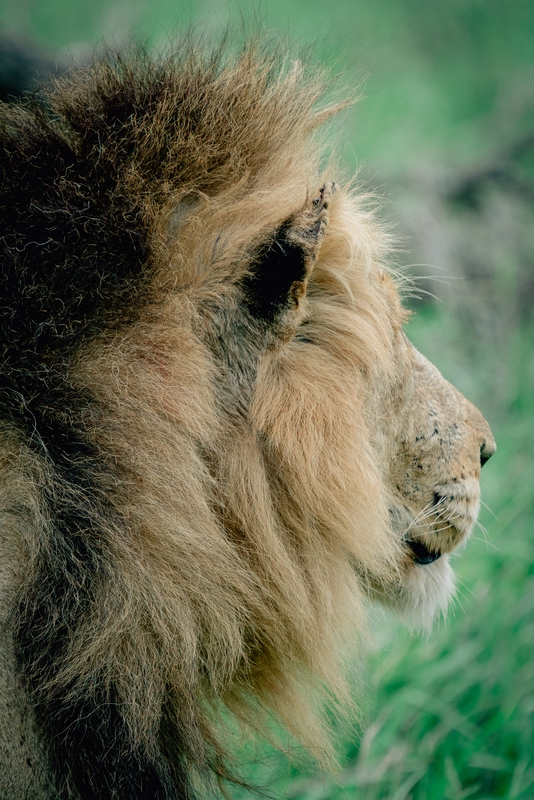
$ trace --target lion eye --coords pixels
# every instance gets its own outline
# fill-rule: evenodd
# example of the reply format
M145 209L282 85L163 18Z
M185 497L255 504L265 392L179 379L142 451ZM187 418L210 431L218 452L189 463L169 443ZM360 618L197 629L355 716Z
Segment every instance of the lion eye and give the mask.
M297 330L294 337L296 340L303 343L314 344L316 343L314 338L312 338L311 331L311 327L308 321L303 321Z

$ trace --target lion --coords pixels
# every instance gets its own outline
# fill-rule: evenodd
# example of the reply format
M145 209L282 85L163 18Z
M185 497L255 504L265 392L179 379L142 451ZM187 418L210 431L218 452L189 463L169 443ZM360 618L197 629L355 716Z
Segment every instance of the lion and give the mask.
M478 512L480 468L496 447L484 417L411 345L405 334L398 275L387 265L390 241L360 190L334 182L323 125L344 103L327 105L322 75L252 42L233 56L222 47L203 55L192 41L184 41L170 55L110 54L58 81L41 96L1 106L2 246L0 417L1 512L0 795L11 800L192 800L213 779L235 778L227 738L228 713L259 733L272 713L319 758L329 758L328 727L321 715L320 697L348 698L341 653L346 639L365 630L366 605L373 597L426 624L446 606L454 588L448 554L469 536Z

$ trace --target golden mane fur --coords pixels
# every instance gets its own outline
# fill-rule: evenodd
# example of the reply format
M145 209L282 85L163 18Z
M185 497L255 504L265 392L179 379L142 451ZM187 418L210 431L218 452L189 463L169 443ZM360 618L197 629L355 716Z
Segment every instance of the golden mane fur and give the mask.
M251 44L234 58L219 51L199 56L193 44L182 44L168 57L155 61L143 54L107 58L58 82L42 106L33 101L2 109L2 134L11 187L38 160L43 189L27 204L21 188L6 190L5 208L23 208L13 230L22 243L31 225L45 225L48 240L39 257L46 264L48 242L60 241L62 220L74 220L60 247L71 272L52 274L47 316L36 310L34 338L50 325L43 347L6 343L4 379L18 381L25 399L16 414L5 400L1 444L2 498L9 562L0 582L13 610L8 617L17 667L40 734L51 762L50 778L62 798L190 798L197 775L227 774L227 750L219 713L225 706L261 732L269 708L320 758L329 756L328 736L309 688L348 700L340 657L346 640L365 629L364 602L373 592L406 609L429 597L427 616L445 603L452 587L446 559L427 565L416 546L392 522L392 498L400 484L392 475L410 449L402 429L408 416L415 431L428 410L415 392L405 394L414 375L420 386L440 385L434 394L441 411L453 395L464 426L468 460L477 483L480 451L492 438L480 415L439 376L428 380L402 335L403 314L385 260L389 241L357 192L332 187L318 129L333 110L320 108L325 86L320 76ZM258 275L263 261L298 251L302 272L268 304L264 296L287 268L277 262L267 279ZM426 450L425 472L435 494L436 470L451 471L442 452ZM77 746L84 757L99 736L108 761L76 763ZM119 716L97 722L106 704ZM69 746L74 766L62 762L61 748ZM53 589L42 590L44 575L55 575ZM38 270L30 285L43 294ZM151 774L166 788L152 791Z

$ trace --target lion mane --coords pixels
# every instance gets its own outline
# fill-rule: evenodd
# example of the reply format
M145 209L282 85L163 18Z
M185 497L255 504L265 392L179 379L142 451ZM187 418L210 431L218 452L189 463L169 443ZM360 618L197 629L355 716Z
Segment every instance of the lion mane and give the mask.
M457 543L452 534L440 550L401 516L417 506L400 420L409 419L420 434L406 374L428 375L402 336L403 314L392 277L383 264L389 242L358 194L330 183L322 123L338 109L325 105L322 76L251 44L233 57L220 48L202 56L194 42L183 42L169 56L109 55L59 81L42 96L2 106L0 114L1 226L0 386L1 643L0 686L2 796L15 800L185 800L195 796L199 783L230 775L224 721L227 709L260 732L269 709L319 757L328 752L327 733L309 689L347 699L340 654L348 635L365 629L365 598L375 593L400 608L428 602L428 616L445 603L452 587L446 553ZM481 447L491 455L491 433L435 370L432 395L441 409L452 396L474 445L468 518L476 516ZM448 464L430 429L420 464ZM434 516L442 515L437 490L433 476Z

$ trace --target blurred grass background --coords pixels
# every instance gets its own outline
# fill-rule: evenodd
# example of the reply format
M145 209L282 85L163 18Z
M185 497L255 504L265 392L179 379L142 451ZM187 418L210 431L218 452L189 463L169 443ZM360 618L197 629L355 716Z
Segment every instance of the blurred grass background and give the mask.
M389 618L378 620L376 642L363 679L363 719L360 733L344 734L342 770L336 781L290 765L288 760L265 747L256 753L260 763L246 769L267 796L312 800L405 800L534 799L534 347L534 4L528 0L298 0L267 0L253 12L243 4L196 0L187 4L155 0L0 0L0 33L61 65L68 54L81 59L102 39L126 40L130 31L155 46L193 21L217 33L230 21L239 27L241 16L258 18L269 32L302 43L316 42L315 52L350 84L363 85L364 98L344 123L344 157L350 169L361 168L368 181L389 199L383 213L396 224L405 249L396 257L418 280L419 298L410 300L415 313L407 331L416 345L482 410L493 429L500 449L481 474L484 503L480 523L466 550L454 559L460 592L448 619L427 640L410 634ZM231 790L241 800L249 795L245 790Z

